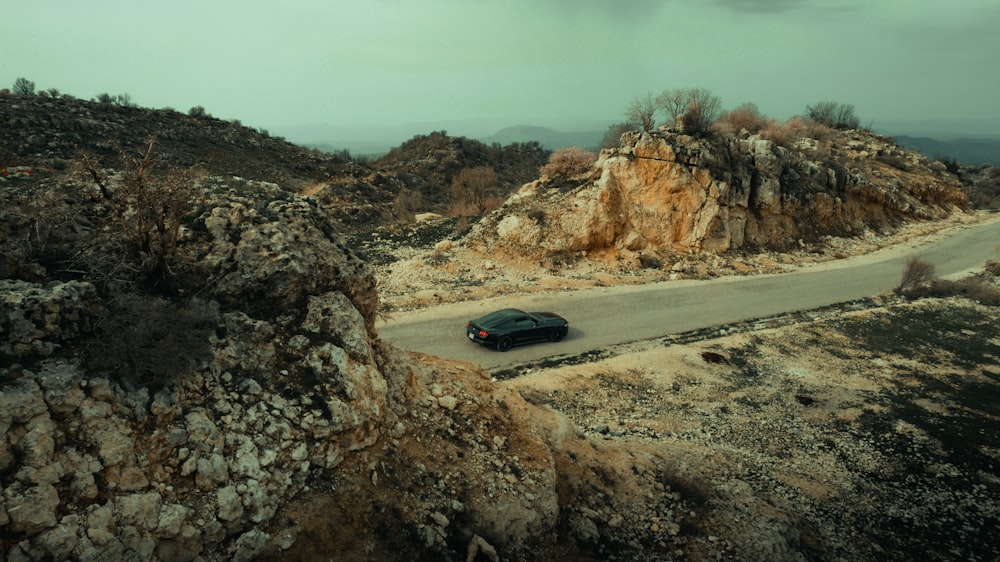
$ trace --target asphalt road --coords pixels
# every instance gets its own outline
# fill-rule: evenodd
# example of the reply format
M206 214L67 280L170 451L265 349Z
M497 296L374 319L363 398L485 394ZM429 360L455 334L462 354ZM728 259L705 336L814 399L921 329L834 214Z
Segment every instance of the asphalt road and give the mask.
M930 244L911 244L882 250L871 255L807 267L792 273L743 277L732 277L703 281L671 281L642 286L599 288L444 305L418 311L395 314L377 326L380 336L401 348L452 359L476 362L492 370L564 355L574 355L623 343L658 338L671 334L845 302L876 295L898 286L907 260L915 254L932 263L939 277L955 276L981 267L988 259L1000 259L1000 216L981 224L962 228L953 234ZM569 319L570 330L563 342L522 346L503 353L471 343L464 337L467 320L502 307L555 311Z

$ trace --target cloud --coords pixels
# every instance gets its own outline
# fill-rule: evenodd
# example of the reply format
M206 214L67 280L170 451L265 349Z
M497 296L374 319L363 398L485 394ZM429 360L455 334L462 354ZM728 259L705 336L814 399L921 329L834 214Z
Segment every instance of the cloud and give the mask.
M671 2L671 0L628 0L620 2L614 2L606 0L530 0L528 3L532 9L537 9L571 18L576 17L592 18L595 13L608 18L612 21L633 22L647 18L657 13L665 5Z
M716 4L726 9L738 12L749 13L771 14L782 13L797 10L801 8L813 8L817 6L816 0L715 0ZM827 1L822 3L823 8L828 8L836 1Z

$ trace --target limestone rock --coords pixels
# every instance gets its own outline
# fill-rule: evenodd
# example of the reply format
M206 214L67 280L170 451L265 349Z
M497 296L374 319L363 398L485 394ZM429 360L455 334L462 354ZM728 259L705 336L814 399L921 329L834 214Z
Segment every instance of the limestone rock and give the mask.
M540 180L524 186L519 193L508 199L502 211L481 220L466 240L471 246L487 253L499 250L518 255L551 255L616 248L630 251L659 249L719 252L742 248L783 248L796 241L828 235L845 235L888 227L902 221L942 217L968 204L959 182L915 154L905 169L894 168L871 154L899 151L878 135L856 130L823 145L815 141L781 146L760 136L697 138L662 129L648 133L623 135L622 148L603 151L593 174L570 188ZM544 212L544 223L527 218Z

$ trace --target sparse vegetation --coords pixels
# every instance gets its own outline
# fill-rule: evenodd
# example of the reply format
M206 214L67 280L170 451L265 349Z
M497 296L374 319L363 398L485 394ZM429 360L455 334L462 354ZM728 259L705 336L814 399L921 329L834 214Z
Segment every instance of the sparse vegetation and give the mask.
M666 111L674 126L683 133L695 135L707 133L712 125L721 113L721 100L707 89L699 88L677 89L664 91L657 99L657 105Z
M934 264L918 256L913 256L907 260L900 283L897 290L901 292L909 291L930 283L935 280L936 277Z
M756 105L748 102L740 105L732 110L725 112L719 117L714 124L716 129L723 133L736 135L745 130L751 134L757 134L766 128L774 126L774 120L768 118L762 115Z
M943 298L957 296L965 297L990 306L1000 306L1000 287L983 278L971 276L958 280L940 279L935 276L933 264L919 257L912 257L907 262L900 285L896 291L909 298ZM996 276L993 271L1000 272L1000 268L995 261L988 261L984 268L986 275Z
M113 377L132 387L145 386L155 388L166 386L176 382L199 363L210 359L212 354L211 337L216 327L216 316L211 307L204 303L176 304L162 298L125 293L121 295L110 305L108 313L98 323L95 330L96 336L86 350L90 367L100 371L110 371Z
M551 178L570 178L586 173L591 170L597 158L596 154L577 147L568 147L554 152L549 158L547 163L540 168L540 173Z
M393 208L396 220L400 222L410 222L414 220L415 213L420 209L423 203L423 198L420 192L413 190L404 188L395 196Z
M461 169L452 182L452 197L453 205L458 205L458 209L473 207L481 215L489 208L491 200L497 195L498 183L493 168L485 166Z
M120 234L122 255L114 261L104 264L108 269L90 272L107 282L128 280L135 273L143 274L150 285L166 290L175 274L173 270L182 219L192 207L195 182L197 170L157 170L157 160L154 150L157 139L150 137L145 148L135 155L118 146L117 151L124 170L119 175L110 175L91 154L81 153L77 161L81 172L97 189L100 197L108 203Z
M806 114L808 118L835 129L855 129L859 127L860 122L858 117L854 113L854 106L849 104L842 104L831 101L824 101L811 106L807 106Z
M652 131L656 124L655 115L659 108L657 99L653 97L652 93L648 93L643 97L639 97L632 101L626 112L628 122L636 123L640 126L642 131L647 132Z
M532 220L538 223L544 223L545 217L545 211L541 209L536 208L531 210L527 213L527 217Z

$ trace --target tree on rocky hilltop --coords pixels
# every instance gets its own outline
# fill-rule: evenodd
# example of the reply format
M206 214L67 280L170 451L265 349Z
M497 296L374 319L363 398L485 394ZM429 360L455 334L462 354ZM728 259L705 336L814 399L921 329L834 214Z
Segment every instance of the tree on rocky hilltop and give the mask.
M721 115L721 100L707 89L701 88L693 88L689 89L676 89L664 91L657 99L657 105L667 112L675 126L682 132L689 134L698 134L707 132L712 124Z
M657 99L653 98L652 93L648 93L643 97L639 97L632 101L626 113L627 118L629 122L636 123L642 127L642 131L647 132L652 131L655 126L655 113L659 107Z
M30 96L35 95L35 83L23 77L18 77L13 84L12 93L15 95L19 95Z

